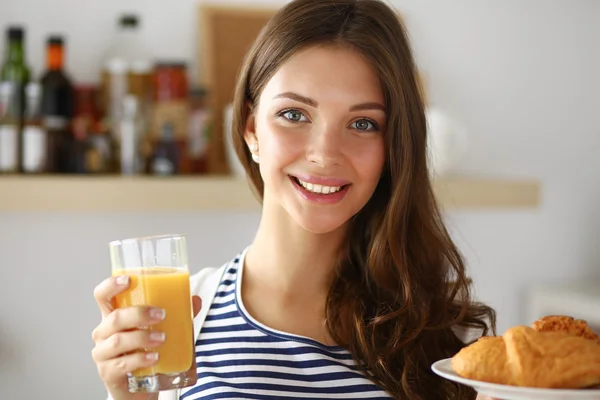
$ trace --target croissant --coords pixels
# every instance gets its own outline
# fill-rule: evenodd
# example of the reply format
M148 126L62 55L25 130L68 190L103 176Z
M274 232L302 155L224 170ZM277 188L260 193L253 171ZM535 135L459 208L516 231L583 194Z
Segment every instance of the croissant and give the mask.
M526 326L520 326L509 329L503 336L507 354L507 365L512 378L517 386L522 386L544 388L556 388L575 389L593 386L600 384L600 347L596 342L577 336L562 332L538 332Z
M562 332L583 337L587 339L594 340L600 344L600 338L591 328L586 321L568 316L556 315L551 315L539 319L532 324L532 328L536 331L541 332Z
M457 374L465 378L494 383L510 385L543 388L563 388L574 389L600 385L600 345L598 338L584 321L562 316L547 316L533 323L533 328L525 326L516 326L506 331L503 336L483 337L458 352L452 359L452 367Z
M491 337L482 337L472 344L460 350L452 359L452 367L455 372L461 376L466 378L493 383L516 385L507 367L499 367L507 365L507 356L504 339L500 336L493 336Z

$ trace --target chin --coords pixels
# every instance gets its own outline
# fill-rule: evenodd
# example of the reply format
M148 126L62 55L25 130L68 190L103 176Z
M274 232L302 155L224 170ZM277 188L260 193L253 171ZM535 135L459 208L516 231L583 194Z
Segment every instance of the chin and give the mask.
M322 235L327 234L338 231L346 226L348 219L338 218L320 218L312 216L308 218L302 217L298 218L294 218L297 224L304 229L309 232L318 235Z

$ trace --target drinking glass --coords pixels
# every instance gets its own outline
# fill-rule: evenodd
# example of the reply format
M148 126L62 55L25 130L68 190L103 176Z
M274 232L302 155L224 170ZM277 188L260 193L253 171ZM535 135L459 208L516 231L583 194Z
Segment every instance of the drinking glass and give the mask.
M184 235L161 235L127 239L110 242L109 247L112 272L112 276L125 275L130 276L130 286L126 291L116 296L115 303L117 308L144 306L160 307L166 311L165 319L155 325L138 327L150 331L160 331L166 334L166 341L157 348L139 350L147 352L158 352L159 356L158 362L153 366L134 371L128 375L129 392L155 392L191 386L196 383L197 377L193 331L193 320L186 241Z

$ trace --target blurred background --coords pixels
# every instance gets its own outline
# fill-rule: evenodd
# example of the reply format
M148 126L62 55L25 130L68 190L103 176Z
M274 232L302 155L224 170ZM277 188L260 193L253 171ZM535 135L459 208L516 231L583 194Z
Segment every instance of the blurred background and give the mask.
M172 232L188 234L191 270L224 264L251 242L261 214L226 141L227 113L235 77L243 56L260 28L285 0L256 1L144 0L51 0L2 0L0 7L0 57L2 64L0 99L0 398L100 399L106 396L90 356L92 330L101 319L92 295L94 286L110 274L107 243L118 238ZM477 298L498 310L498 332L548 313L566 313L587 319L600 329L600 159L595 155L600 147L600 24L600 2L593 0L513 0L495 1L391 0L408 27L427 99L436 185L451 232L467 260Z

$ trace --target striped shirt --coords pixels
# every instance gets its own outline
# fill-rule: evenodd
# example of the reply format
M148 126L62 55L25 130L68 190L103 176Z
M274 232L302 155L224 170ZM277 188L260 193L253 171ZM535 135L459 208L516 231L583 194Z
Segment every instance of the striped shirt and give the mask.
M196 356L198 376L197 385L181 390L181 400L246 399L388 399L392 398L358 371L350 353L342 347L327 346L309 338L273 330L253 319L246 310L241 299L241 286L245 251L228 264L196 343Z

